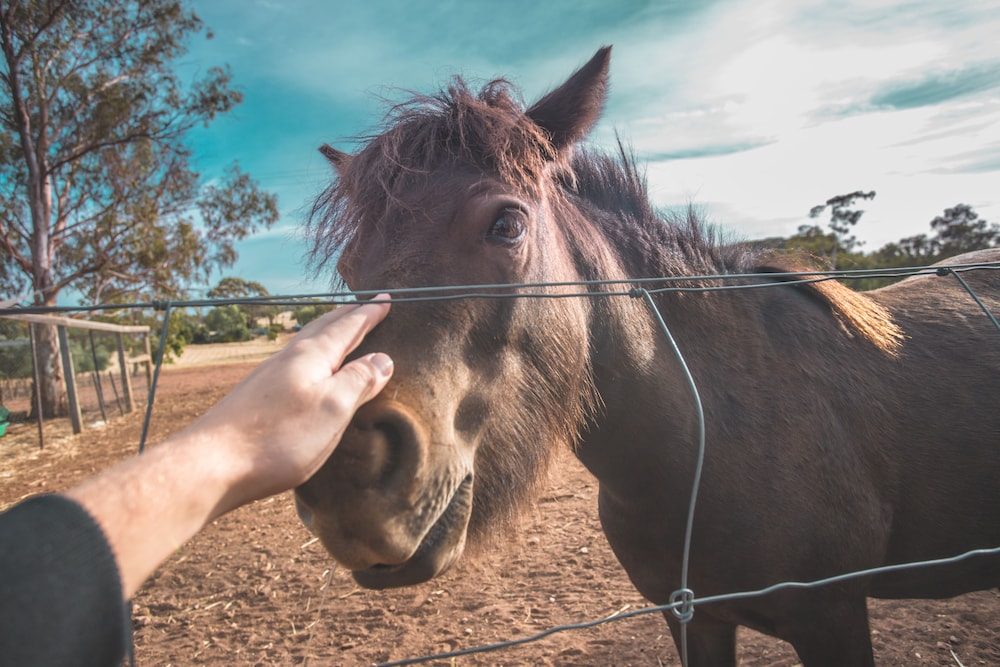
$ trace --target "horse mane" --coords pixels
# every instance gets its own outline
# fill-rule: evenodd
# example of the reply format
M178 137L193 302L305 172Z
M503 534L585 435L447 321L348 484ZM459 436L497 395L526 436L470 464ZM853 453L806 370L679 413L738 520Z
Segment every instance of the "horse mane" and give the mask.
M859 335L882 351L892 356L897 355L905 336L903 330L896 324L889 310L863 293L855 291L827 275L812 272L817 270L800 254L780 254L774 251L761 253L762 262L757 271L763 273L802 273L802 276L783 276L776 278L783 282L802 285L813 296L825 303L847 330Z
M645 262L645 275L666 275L670 276L757 273L809 273L819 270L806 254L779 253L746 243L725 243L714 227L705 222L691 205L682 213L655 210L651 205L645 178L634 155L619 142L617 156L588 150L578 152L572 163L573 182L564 182L565 188L574 190L582 200L604 213L602 229L620 247ZM808 294L827 306L848 332L858 335L886 353L895 356L905 336L893 319L889 310L862 293L857 292L837 281L818 273L799 277L777 277L780 281L800 283Z
M592 149L578 149L572 161L572 183L564 179L564 187L574 192L600 226L604 236L632 257L647 262L641 269L647 276L664 275L678 276L752 272L755 254L750 244L726 239L719 228L707 222L693 205L681 211L655 209L651 204L645 174L635 155L619 141L617 153L610 154Z

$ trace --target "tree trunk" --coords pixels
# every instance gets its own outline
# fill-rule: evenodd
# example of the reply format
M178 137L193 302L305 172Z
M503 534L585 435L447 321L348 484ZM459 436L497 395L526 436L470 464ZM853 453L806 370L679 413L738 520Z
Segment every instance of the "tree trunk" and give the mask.
M68 415L68 408L64 372L56 326L38 325L36 330L38 346L38 358L43 418L63 417ZM57 292L54 288L52 251L47 220L51 212L50 192L46 178L43 183L32 191L32 197L38 196L38 200L32 202L32 213L36 224L32 238L33 270L33 286L40 297L38 305L55 306Z
M56 326L35 324L36 348L38 370L41 392L41 406L43 418L48 419L58 417L64 417L68 415L68 408L64 377L64 374Z
M0 17L0 42L7 67L5 90L9 91L11 103L8 122L12 123L25 163L27 182L27 202L31 217L30 254L31 261L30 272L36 296L35 305L54 306L58 290L55 285L55 250L51 230L59 230L66 221L58 221L52 228L52 184L48 158L49 142L47 125L50 108L43 92L47 89L45 79L46 70L34 62L27 82L22 78L25 53L34 55L34 49L17 51L11 18L14 14L5 10ZM52 326L38 326L36 330L37 338L37 361L41 387L42 415L46 418L68 414L63 370L56 328ZM30 91L33 85L40 98L32 100ZM30 106L38 102L37 115L33 117ZM58 17L54 13L50 18L54 20ZM63 8L56 8L57 15Z

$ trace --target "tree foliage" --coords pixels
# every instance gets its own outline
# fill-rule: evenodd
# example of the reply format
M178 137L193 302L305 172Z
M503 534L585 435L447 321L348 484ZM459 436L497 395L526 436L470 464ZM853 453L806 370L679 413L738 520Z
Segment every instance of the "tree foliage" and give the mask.
M250 340L252 336L247 315L236 305L230 304L213 308L205 318L205 323L210 335L209 342L240 342Z
M54 305L60 292L72 287L93 303L123 303L140 299L177 299L192 282L206 282L212 271L230 266L236 259L234 243L277 220L277 202L234 164L216 184L204 186L186 142L189 131L229 111L242 100L226 67L213 67L192 84L183 83L172 64L186 52L188 38L202 30L202 21L179 0L11 0L0 5L0 167L0 287L30 288L36 305ZM54 412L61 370L53 331L40 335L45 412Z
M829 199L823 204L815 206L811 209L809 214L811 218L818 218L826 209L830 209L830 220L828 225L832 232L834 238L831 246L830 261L832 267L838 268L838 251L841 250L845 253L851 253L861 245L856 236L851 233L852 229L859 221L865 210L858 208L852 208L858 199L872 200L876 194L874 190L866 192L860 190L849 193L835 196Z
M32 361L29 337L29 325L22 321L0 318L0 378L32 378ZM71 355L75 372L80 373L106 370L110 364L112 352L103 336L90 337L89 332L77 329L71 332L69 338Z
M107 370L111 357L111 352L104 342L95 342L92 347L90 341L85 339L71 338L70 345L75 373L82 373Z
M217 286L208 291L207 296L214 299L251 299L257 297L269 297L269 292L260 282L250 281L236 277L226 277L221 280ZM269 327L274 326L274 320L280 312L280 308L269 304L249 302L238 304L239 309L245 313L253 326L259 318L267 318Z
M333 309L333 306L318 303L303 305L293 310L293 317L300 326L304 326L314 320Z
M924 233L903 238L896 242L889 243L869 255L863 256L863 268L874 267L883 268L928 266L966 252L1000 246L1000 225L983 220L969 205L960 203L948 209L930 221L931 234ZM868 289L885 285L898 280L891 278L870 278L861 282L858 287Z
M32 372L31 350L28 341L29 333L27 324L13 319L0 318L0 378L26 378L31 376Z
M935 236L930 241L931 248L937 255L939 259L989 247L1000 245L1000 225L983 220L968 204L958 204L955 206L944 210L943 214L934 218L930 223Z

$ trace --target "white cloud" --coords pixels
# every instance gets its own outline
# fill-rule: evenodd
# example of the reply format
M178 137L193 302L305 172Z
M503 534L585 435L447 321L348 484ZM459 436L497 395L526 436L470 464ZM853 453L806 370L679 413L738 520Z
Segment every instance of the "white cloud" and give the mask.
M958 201L972 204L986 219L1000 220L1000 196L995 186L1000 160L1000 104L995 91L947 100L947 86L941 86L941 101L934 101L931 88L928 104L900 110L874 107L870 100L895 86L918 85L936 72L973 70L1000 57L995 37L1000 17L987 12L986 3L972 3L967 12L930 3L862 2L839 4L742 1L718 5L693 31L664 43L632 43L623 49L635 52L614 62L612 95L621 94L628 102L611 106L594 140L609 146L615 129L641 154L653 160L648 171L652 194L661 206L703 202L710 216L751 236L793 233L799 224L812 223L807 210L831 196L857 189L875 189L878 193L857 231L873 248L901 237L927 231L927 221ZM640 83L643 76L656 79L664 61L674 64L661 89ZM621 89L639 85L646 96L641 98ZM635 67L636 60L647 64L621 76L621 68ZM659 159L687 155L692 159Z
M938 173L949 157L981 145L976 135L962 135L914 144L909 139L931 123L935 112L930 108L859 115L820 125L800 128L785 135L781 141L741 154L652 164L648 170L654 196L661 205L680 205L691 199L707 202L709 211L720 223L732 225L751 237L761 235L788 235L800 224L813 224L807 217L810 208L831 196L859 189L874 189L878 194L874 201L865 203L866 214L857 230L858 237L867 240L871 249L905 236L928 231L926 223L945 208L960 202L972 204L985 218L997 220L1000 207L995 193L996 173L982 173L945 176Z

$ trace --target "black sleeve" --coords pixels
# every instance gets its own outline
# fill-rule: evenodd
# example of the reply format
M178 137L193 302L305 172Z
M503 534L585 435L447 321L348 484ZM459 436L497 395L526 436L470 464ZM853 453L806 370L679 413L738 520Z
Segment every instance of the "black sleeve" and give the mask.
M115 557L101 528L81 506L63 495L44 495L27 500L0 515L0 665L38 666L113 666L121 664L129 641L130 623Z

